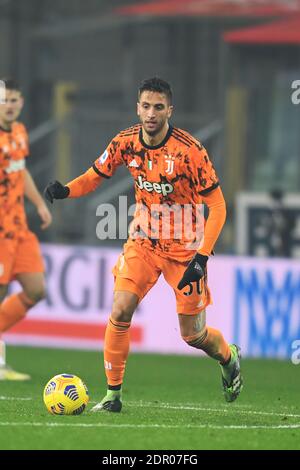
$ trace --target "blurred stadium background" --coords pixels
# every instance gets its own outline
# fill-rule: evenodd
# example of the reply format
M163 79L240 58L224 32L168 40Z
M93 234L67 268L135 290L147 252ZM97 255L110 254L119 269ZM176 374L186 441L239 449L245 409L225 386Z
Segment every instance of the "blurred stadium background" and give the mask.
M228 207L227 222L217 246L216 255L210 262L209 274L214 300L207 323L220 327L229 341L241 343L245 356L281 358L298 364L300 337L300 131L300 106L292 102L292 82L300 79L300 0L164 0L160 1L58 0L0 0L0 75L17 77L22 86L26 101L22 117L30 131L32 155L28 165L41 190L51 178L66 182L85 171L118 131L138 121L135 113L137 87L142 79L157 75L171 82L175 97L174 124L191 132L203 142L213 160L221 181ZM118 206L119 194L128 195L130 205L134 200L133 186L125 169L121 168L113 179L87 198L53 204L54 224L45 232L40 232L38 219L28 205L30 225L42 241L48 272L49 297L31 312L27 319L5 336L10 343L101 349L104 328L111 303L112 278L110 271L124 240L98 240L96 236L96 209L99 204L110 202ZM160 282L141 305L137 313L132 335L133 350L143 352L194 353L180 340L172 293Z
M300 4L297 0L283 1L252 0L186 1L137 2L127 6L125 1L86 0L84 4L79 0L56 1L38 0L0 0L0 39L1 45L0 68L3 74L16 76L22 85L26 100L23 118L30 130L32 151L31 170L42 186L51 178L70 179L84 171L118 131L136 121L135 108L137 86L144 77L158 75L170 80L174 88L176 112L174 122L202 139L214 159L228 203L229 217L220 245L220 251L236 255L239 244L235 236L236 218L235 204L241 191L256 192L282 191L290 193L299 191L300 168L299 157L299 108L291 103L291 83L299 78L299 38ZM120 170L114 191L105 185L96 196L53 208L58 222L50 232L38 234L46 241L67 243L98 244L90 224L95 222L94 213L99 200L114 201L119 193L132 195L132 185L126 179L126 170ZM299 228L294 238L285 241L284 247L255 247L251 244L239 249L245 254L254 254L260 250L265 253L296 256L299 249ZM79 210L81 214L81 224L74 216ZM32 220L33 228L39 230L37 221ZM293 224L287 214L287 223ZM269 225L277 223L269 220Z

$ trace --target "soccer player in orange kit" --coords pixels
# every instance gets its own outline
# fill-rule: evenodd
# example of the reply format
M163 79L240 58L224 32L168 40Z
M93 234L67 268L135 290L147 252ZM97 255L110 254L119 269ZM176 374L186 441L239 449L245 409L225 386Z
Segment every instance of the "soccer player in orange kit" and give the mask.
M52 217L29 172L26 168L26 159L29 155L28 136L25 126L17 120L23 107L24 100L18 85L14 80L5 79L0 82L5 85L5 99L0 105L0 334L6 331L23 318L32 307L45 296L44 266L37 237L28 229L24 205L24 195L33 203L42 221L42 228L46 229L50 225ZM19 373L7 366L5 358L5 343L0 340L0 380L26 380L30 378L28 374ZM5 299L9 284L15 278L21 285L22 289L21 293L10 295Z
M192 347L203 350L206 354L218 361L221 367L223 391L226 401L231 402L237 398L242 388L239 348L226 342L221 332L206 326L206 307L212 302L207 284L207 262L226 219L226 206L216 173L204 147L188 133L169 124L172 113L172 92L169 84L158 77L144 81L139 89L137 111L141 123L120 132L88 171L65 186L57 181L48 184L44 196L49 200L80 197L96 189L102 181L111 177L119 165L126 165L135 182L137 209L129 237L113 271L115 281L113 306L106 330L104 348L104 363L108 386L106 395L101 402L94 406L93 411L107 410L113 412L122 411L122 385L129 348L129 332L132 316L138 304L156 282L161 273L174 291L181 334L184 341ZM209 211L202 240L195 248L190 237L174 235L175 221L172 226L173 234L169 238L163 237L149 225L149 217L140 216L142 212L150 214L156 206L178 208L189 205L194 212L201 203L208 205ZM158 215L160 230L162 218Z

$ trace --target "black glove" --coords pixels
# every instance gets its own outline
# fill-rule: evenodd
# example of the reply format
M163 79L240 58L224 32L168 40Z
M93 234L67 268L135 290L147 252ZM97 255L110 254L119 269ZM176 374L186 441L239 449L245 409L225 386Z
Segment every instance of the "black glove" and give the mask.
M67 198L70 192L70 190L67 186L63 186L59 181L53 181L55 182L50 182L46 187L44 191L44 197L52 204L54 199L62 199Z
M179 283L177 287L181 291L185 286L189 285L193 282L199 281L205 274L208 257L200 254L196 253L197 254L193 257L184 273L182 278Z

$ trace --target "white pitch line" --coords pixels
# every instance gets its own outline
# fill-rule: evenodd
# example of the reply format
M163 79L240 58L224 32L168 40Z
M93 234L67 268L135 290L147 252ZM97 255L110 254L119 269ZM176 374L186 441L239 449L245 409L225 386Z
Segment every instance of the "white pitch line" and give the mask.
M246 410L236 409L235 406L230 409L228 408L210 408L198 406L187 406L179 404L162 403L158 404L149 402L136 402L138 403L130 402L125 402L125 405L131 406L142 407L149 407L167 409L182 410L187 411L185 410L197 411L212 412L231 413L231 412L243 414L256 415L285 417L300 418L300 414L282 413L267 412L251 410Z
M7 427L19 427L23 426L30 427L66 427L99 428L129 428L136 429L151 428L160 429L158 428L167 429L221 429L244 430L271 429L275 430L284 429L300 429L300 424L286 425L214 425L210 424L190 425L174 425L152 424L120 424L90 423L60 423L38 422L0 422L0 426Z
M24 401L28 401L33 399L30 397L14 397L0 396L0 400L8 400L15 401L13 400Z
M215 413L230 413L250 415L255 415L268 416L279 417L300 418L300 414L286 413L280 413L259 411L251 410L243 410L235 404L232 408L216 408L204 407L192 404L170 403L163 402L159 403L145 402L131 402L125 402L125 406L126 405L130 407L145 407L166 409L170 409L188 411L212 412ZM28 401L32 400L32 397L14 397L0 396L0 400L11 400ZM90 404L96 404L97 402L93 401L89 401Z

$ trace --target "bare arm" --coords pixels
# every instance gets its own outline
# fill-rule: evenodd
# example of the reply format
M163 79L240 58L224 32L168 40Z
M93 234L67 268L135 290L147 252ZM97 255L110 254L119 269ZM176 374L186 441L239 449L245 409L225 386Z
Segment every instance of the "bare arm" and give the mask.
M50 225L52 221L52 217L41 195L38 190L32 177L29 171L25 168L25 188L24 193L25 195L35 207L42 221L41 229L46 229Z

